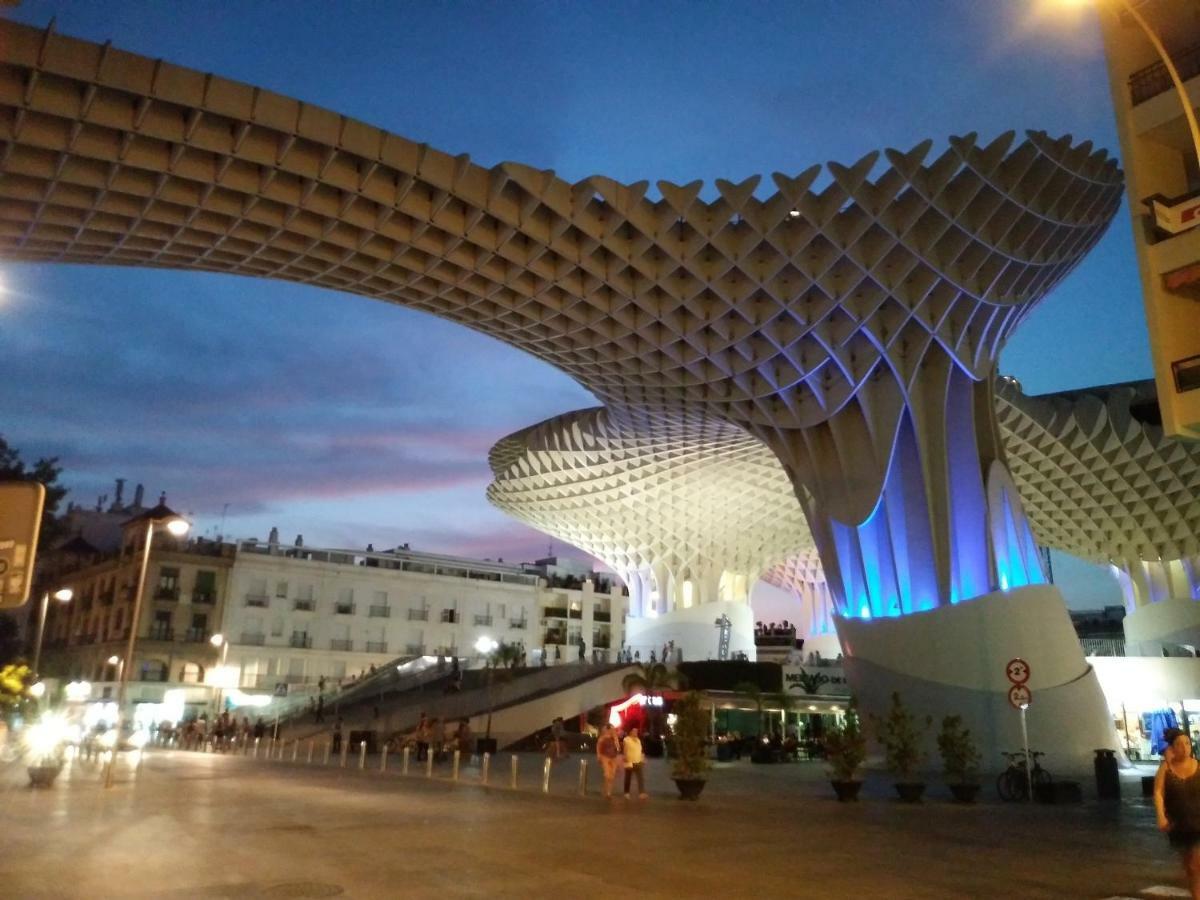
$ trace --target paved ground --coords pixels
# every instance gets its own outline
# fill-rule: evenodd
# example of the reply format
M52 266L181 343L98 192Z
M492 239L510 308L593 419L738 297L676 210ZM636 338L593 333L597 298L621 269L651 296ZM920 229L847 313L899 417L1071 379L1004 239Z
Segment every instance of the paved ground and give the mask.
M988 803L966 808L934 798L915 808L887 799L887 777L878 776L859 805L834 803L819 763L764 767L735 762L716 770L699 804L679 802L661 761L651 761L649 801L577 797L578 757L557 768L550 796L542 796L539 758L521 758L521 790L477 787L478 770L464 768L459 785L424 778L422 768L403 778L392 760L387 773L346 769L272 761L166 751L148 754L139 772L121 771L118 786L105 792L97 768L74 763L51 790L28 790L19 765L0 773L0 895L17 900L44 898L476 897L629 897L1084 898L1179 896L1177 863L1154 828L1151 810L1138 798L1117 804L1050 807ZM493 767L492 780L508 781L506 764Z

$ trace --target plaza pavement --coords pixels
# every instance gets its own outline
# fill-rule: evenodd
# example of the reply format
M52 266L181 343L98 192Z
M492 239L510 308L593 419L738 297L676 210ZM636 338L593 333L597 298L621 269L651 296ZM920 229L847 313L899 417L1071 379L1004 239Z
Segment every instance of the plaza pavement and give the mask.
M339 896L357 898L547 897L1032 898L1181 897L1177 862L1154 827L1152 811L1128 780L1122 803L1050 807L985 803L968 808L943 801L940 788L925 804L908 807L888 798L888 777L872 774L863 802L845 806L834 802L820 763L762 766L741 762L718 767L698 804L678 802L664 761L651 760L648 801L599 798L595 771L590 773L590 796L578 797L578 756L556 766L549 796L541 793L541 757L522 755L519 789L478 787L479 769L463 767L459 784L449 783L445 764L431 780L415 765L402 777L394 758L384 774L373 757L368 771L315 764L281 761L175 751L152 751L136 772L121 766L117 786L104 790L99 766L74 761L51 790L29 790L19 763L0 772L4 831L0 832L0 896L14 900L50 898L250 898ZM492 783L508 783L508 753L492 769Z

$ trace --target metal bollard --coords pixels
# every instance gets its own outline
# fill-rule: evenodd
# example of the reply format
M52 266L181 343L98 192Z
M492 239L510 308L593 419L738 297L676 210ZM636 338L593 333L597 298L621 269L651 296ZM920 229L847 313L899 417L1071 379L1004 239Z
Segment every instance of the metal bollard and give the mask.
M313 759L314 745L314 739L310 739L308 743L308 749L306 763L311 764Z
M580 796L587 796L588 762L586 758L580 760L580 766L578 792Z
M481 784L486 785L488 784L489 771L490 767L490 753L484 752L482 755L480 776Z
M325 745L325 750L324 754L323 765L328 765L330 761L331 755L331 742L326 740Z
M359 764L358 768L361 770L365 769L367 748L366 741L364 740L360 742Z
M511 779L510 784L511 788L516 789L518 786L518 756L514 753L511 758Z
M435 754L431 748L426 757L426 777L431 779L432 775L433 763Z
M342 745L340 757L340 767L345 769L348 759L348 751L349 745L347 740Z
M380 771L382 772L386 771L389 746L387 742L385 742L382 748L381 755Z
M452 767L452 781L457 782L459 778L460 760L460 750L456 749L453 754Z
M543 793L548 793L553 759L547 757L544 763L543 771L542 790Z
M259 747L261 739L256 737L254 741L254 745L253 758L257 759Z
M298 750L299 740L295 739L293 743L293 751L291 759L292 762L296 762L298 757Z
M411 748L407 746L405 746L402 751L402 774L406 776L409 772L409 767Z

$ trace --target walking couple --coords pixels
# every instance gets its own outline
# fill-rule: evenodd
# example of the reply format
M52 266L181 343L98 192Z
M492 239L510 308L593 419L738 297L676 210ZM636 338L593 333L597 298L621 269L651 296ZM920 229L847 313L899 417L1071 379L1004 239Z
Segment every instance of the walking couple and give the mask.
M613 783L618 769L624 764L624 796L628 801L633 778L636 774L639 799L648 798L644 784L644 754L637 728L632 728L622 741L612 725L605 725L597 741L596 748L597 756L602 770L604 783L604 796L611 799Z

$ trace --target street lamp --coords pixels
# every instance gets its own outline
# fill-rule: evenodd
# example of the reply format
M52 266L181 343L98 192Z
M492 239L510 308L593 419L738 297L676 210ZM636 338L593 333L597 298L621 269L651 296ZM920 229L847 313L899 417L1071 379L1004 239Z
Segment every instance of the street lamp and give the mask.
M45 592L41 604L32 670L35 677L40 675L39 666L49 602L51 596L50 592ZM62 603L69 602L73 597L73 591L69 588L62 588L53 593L54 599Z
M113 774L120 741L123 710L139 625L151 548L156 528L163 525L171 535L178 537L187 533L190 527L189 523L166 505L164 493L155 507L130 520L127 525L144 524L144 537L138 577L125 653L119 669L119 681L115 722L115 740L105 776L105 787L110 788L113 783Z
M1138 10L1139 0L1112 0L1118 3L1136 24L1141 28L1160 58L1170 78L1182 104L1184 115L1190 131L1197 162L1200 165L1200 129L1191 100L1180 75L1169 54L1157 34ZM1099 4L1103 0L1060 0L1068 5L1079 6L1085 3Z
M499 646L496 640L489 636L483 635L478 638L474 645L476 651L484 657L487 671L486 688L488 707L484 742L489 751L494 752L491 743L490 733L492 722L494 699L493 691L494 675L494 660L491 656Z
M221 705L223 698L223 680L225 676L225 669L228 650L229 646L229 642L222 633L215 633L210 639L210 643L215 647L221 647L220 664L217 670L218 679L216 697L217 703L216 714L219 715L221 711Z
M117 679L119 682L124 666L124 660L120 657L114 654L107 659L106 661L109 665L117 668Z

